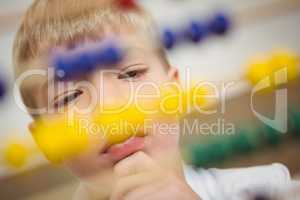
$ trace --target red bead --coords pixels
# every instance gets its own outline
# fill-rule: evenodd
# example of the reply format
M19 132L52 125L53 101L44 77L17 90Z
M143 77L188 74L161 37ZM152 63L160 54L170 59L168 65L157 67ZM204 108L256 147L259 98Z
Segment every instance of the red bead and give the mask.
M120 7L124 9L133 9L137 8L137 5L135 0L118 0L119 2Z

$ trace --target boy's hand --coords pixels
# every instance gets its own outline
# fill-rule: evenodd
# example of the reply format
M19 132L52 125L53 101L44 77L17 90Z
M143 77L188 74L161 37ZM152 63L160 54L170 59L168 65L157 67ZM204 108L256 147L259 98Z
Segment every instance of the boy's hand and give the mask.
M116 184L112 193L111 200L163 200L167 199L180 200L201 200L192 190L187 184L187 183L178 176L169 172L164 170L148 156L142 152L138 152L133 155L121 161L115 166L114 171L116 178Z

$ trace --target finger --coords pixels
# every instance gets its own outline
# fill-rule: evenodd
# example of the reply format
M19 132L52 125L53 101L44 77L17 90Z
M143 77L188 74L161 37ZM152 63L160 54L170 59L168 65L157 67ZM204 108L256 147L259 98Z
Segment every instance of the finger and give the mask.
M129 176L122 178L118 181L114 190L112 193L111 198L111 200L118 200L123 199L126 195L132 191L133 191L140 187L143 187L144 185L151 184L158 179L158 175L151 173L143 173L141 174L140 174Z
M119 178L136 174L141 173L146 173L144 172L149 171L157 170L159 169L158 165L147 155L143 152L138 152L130 156L116 164L114 168L114 176L115 174L116 178Z

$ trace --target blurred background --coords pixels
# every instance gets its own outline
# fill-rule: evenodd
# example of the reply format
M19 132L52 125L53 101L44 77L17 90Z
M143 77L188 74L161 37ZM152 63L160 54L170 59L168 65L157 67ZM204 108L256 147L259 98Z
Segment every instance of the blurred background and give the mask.
M197 43L189 42L183 42L168 51L168 55L172 64L180 69L183 81L187 66L192 70L192 79L212 81L216 83L236 82L227 94L226 112L207 116L201 116L196 113L189 115L190 119L200 118L203 122L213 124L221 120L224 125L231 123L235 125L235 129L239 133L237 137L222 135L221 140L215 137L193 136L186 136L182 138L182 149L187 162L197 167L240 167L277 162L286 163L295 179L300 173L300 160L298 156L300 145L299 116L300 106L299 81L297 75L282 87L288 88L288 134L282 135L275 130L264 125L254 114L250 107L250 96L255 77L260 71L250 70L256 67L253 58L262 57L270 57L277 55L281 58L279 62L299 68L300 40L300 0L254 0L250 1L230 0L139 0L153 14L163 34L167 27L174 30L196 19L205 20L217 14L225 15L230 21L225 33L222 32ZM14 84L12 61L12 47L13 39L23 14L32 1L28 0L0 0L0 107L0 199L52 199L56 198L71 199L78 183L69 173L59 167L50 165L35 146L27 129L27 125L31 120L27 113L21 110L18 106L20 99L13 94ZM271 118L275 113L275 90L269 90L257 95L256 99L258 111ZM293 63L295 55L297 64ZM17 155L17 158L11 158L12 155Z

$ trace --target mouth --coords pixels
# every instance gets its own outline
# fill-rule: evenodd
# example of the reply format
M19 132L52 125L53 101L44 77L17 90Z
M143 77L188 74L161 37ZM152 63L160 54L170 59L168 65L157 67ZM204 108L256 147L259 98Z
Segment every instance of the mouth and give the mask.
M135 153L144 149L145 145L145 137L132 137L127 140L121 143L110 146L101 154L103 154L113 160L113 162L117 162Z

